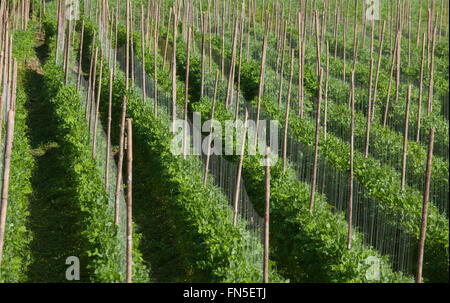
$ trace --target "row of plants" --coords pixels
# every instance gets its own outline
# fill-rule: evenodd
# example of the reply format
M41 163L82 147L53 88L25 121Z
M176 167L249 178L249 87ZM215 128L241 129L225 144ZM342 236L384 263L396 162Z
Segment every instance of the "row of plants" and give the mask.
M448 120L441 116L439 110L434 110L429 117L426 114L428 94L425 93L422 106L426 108L422 110L421 128L422 134L420 140L424 145L428 145L428 136L424 135L429 133L429 130L432 125L436 130L435 141L435 153L448 159ZM448 98L448 80L447 69L442 73L437 72L436 68L440 63L436 62L434 75L434 95L433 104L435 109L441 108L440 104ZM401 133L404 127L403 121L405 112L406 88L408 83L404 83L401 87L402 97L402 102L398 104L391 102L389 114L390 119L388 125L393 124L394 129ZM367 85L368 81L362 81L368 79L370 50L358 50L358 58L355 78L357 83ZM383 101L376 104L382 109L377 109L377 113L381 113L381 119L384 112L384 107L389 77L390 62L384 62L380 67L385 67L389 71L380 70L380 74L378 88L378 99ZM277 41L274 34L269 34L267 54L268 62L265 64L272 64L272 68L275 68L276 60L281 58L277 49ZM258 40L250 39L251 43L257 45L252 45L252 54L258 61L260 58L260 53L262 42L263 28L258 24L256 28ZM338 78L341 78L343 67L343 63L341 53L336 60L330 60L330 68ZM316 60L315 42L307 46L305 60L307 64L315 64ZM410 111L412 113L409 120L411 136L416 127L417 121L417 105L412 101ZM325 39L330 42L330 54L334 54L334 35L327 31ZM297 30L293 29L292 37L288 34L294 48L298 48L297 34ZM346 78L350 80L350 70L352 63L348 58L352 58L353 53L347 55ZM407 54L402 51L402 64L401 71L407 68ZM419 73L419 69L417 73L413 73L414 78L407 80L418 86L417 80ZM285 71L289 70L290 59L288 54L285 55ZM357 106L358 110L364 110L366 107L367 99L359 99L364 101L362 106ZM442 54L448 53L448 45L446 52L438 47L435 53ZM395 92L395 80L391 87L391 100ZM425 71L424 76L424 83L428 83L429 73ZM298 51L295 55L295 66L298 66ZM298 83L298 77L296 80L297 70L294 74L294 83ZM226 46L225 53L231 53L231 48ZM212 38L218 42L221 46L221 39ZM322 51L322 61L324 63L325 55ZM429 92L425 84L424 85L424 92ZM386 53L382 60L388 61ZM347 47L347 51L352 51L353 47ZM404 82L404 74L400 80ZM351 43L353 43L353 39L348 39ZM417 62L420 58L420 51L418 56ZM230 32L226 34L229 39ZM417 64L413 67L420 68ZM362 90L367 95L367 90ZM374 43L376 48L377 39ZM244 47L246 42L244 38ZM296 94L295 88L293 93Z
M0 271L0 282L6 282L11 283L24 282L27 278L26 274L29 266L32 262L32 257L29 246L33 238L33 234L28 227L28 218L30 214L29 205L29 198L32 193L31 177L34 164L34 160L29 152L30 148L28 133L28 128L26 123L27 117L27 113L25 106L27 98L23 83L25 74L24 58L30 58L35 54L33 49L36 26L35 22L31 20L27 31L18 29L14 32L13 39L13 57L18 61L18 68L15 117L13 145L11 159L7 214L2 263L2 267ZM6 126L6 122L0 129L5 135ZM3 174L3 153L0 166ZM5 144L1 144L3 150ZM6 104L3 113L5 114Z
M75 200L82 214L80 232L82 240L75 249L81 253L80 260L85 266L88 272L85 276L92 282L125 282L125 257L124 245L118 241L125 241L127 237L119 237L113 221L114 211L109 201L109 197L104 188L104 181L95 160L92 159L92 148L91 137L80 101L83 95L78 93L73 84L64 85L64 72L60 64L55 64L54 52L56 43L53 34L56 30L54 16L47 14L43 21L49 43L50 55L44 67L44 89L57 121L57 136L56 140L61 148L61 156L65 159L64 168L66 175L73 187L76 194ZM149 271L143 263L142 256L139 250L139 243L140 235L134 231L132 253L133 261L132 282L149 282Z
M350 113L348 109L348 97L339 80L331 78L329 82L328 95L327 134L329 131L345 143L350 140L349 136L343 137L350 132ZM403 153L403 139L401 135L383 128L375 121L371 126L371 132L369 154L378 159L379 167L386 160L393 159L392 166L400 170L402 166L401 158ZM432 171L433 188L431 198L443 213L448 211L448 162L434 156ZM422 190L423 182L416 182L424 179L426 165L427 149L419 144L408 141L407 160L408 183L418 190ZM251 59L247 62L242 62L241 84L243 88L244 97L248 100L252 100L257 94L259 78L259 63ZM318 92L318 81L314 71L305 66L305 82L304 113L309 114L311 120L315 115L315 105ZM270 79L265 82L265 96L274 100L278 100L279 86L275 73L270 67L266 67L265 79ZM364 151L365 143L366 118L361 113L355 113L355 146ZM397 181L401 178L389 165L383 165L392 177L397 176ZM293 84L292 94L294 101L298 90L298 86ZM222 43L212 43L217 53L221 48ZM287 90L283 90L284 96L287 99ZM345 102L339 103L333 100L345 100ZM227 49L231 48L227 41L226 45ZM357 97L354 101L363 99ZM231 56L230 51L225 54ZM293 112L297 107L293 105Z
M255 261L248 257L249 252L245 248L245 244L253 235L245 230L247 222L240 221L236 226L232 226L232 211L227 202L225 197L210 178L204 187L201 160L189 155L187 160L183 160L181 155L174 155L171 151L171 142L173 137L169 130L170 118L164 115L164 110L160 110L158 119L154 119L152 103L155 101L149 95L145 105L137 89L125 90L125 79L123 73L118 70L113 86L113 112L121 112L123 95L127 95L127 116L133 119L133 139L138 155L135 161L137 170L146 170L147 179L138 181L144 183L150 195L158 198L168 210L176 228L175 236L179 246L173 248L180 252L187 267L185 277L186 281L204 282L253 282L261 280L262 270L262 260ZM84 49L89 51L92 38L92 31L95 26L86 20ZM273 282L281 282L286 281L271 267L268 279ZM252 254L262 256L262 246L258 244ZM108 64L103 65L104 80L109 74ZM177 102L183 105L183 95L177 95ZM108 86L105 79L104 97L108 95L107 90ZM106 98L102 110L106 111ZM147 203L158 203L158 201L147 201ZM121 121L116 120L116 126Z
M361 153L356 152L354 162L356 179L369 191L370 195L382 202L380 206L386 213L396 210L402 210L410 214L409 219L401 223L404 231L414 235L418 240L421 217L422 197L420 192L407 186L403 193L400 189L400 181L399 174L389 167L370 157L366 160ZM444 281L449 278L441 270L448 267L448 233L446 229L448 225L448 219L439 213L438 209L433 206L431 210L428 233L426 248L426 254L430 263L428 269L424 270L430 278ZM319 146L322 155L326 157L332 165L343 171L349 171L349 144L330 134L324 142L322 133L320 137ZM266 89L264 93L265 98L262 107L272 118L284 121L284 111L282 107L279 111L275 102L278 91L270 88L276 88L278 84L272 70L266 68ZM307 145L313 145L313 141L315 129L313 120L308 117L302 120L293 113L289 120L289 125L298 140ZM259 73L258 63L249 61L253 68L246 69L244 61L241 76L241 86L244 91L244 96L248 99L252 100L258 87Z
M439 155L448 160L448 146L449 142L448 119L440 115L440 110L435 110L427 117L428 93L428 87L424 85L421 116L421 132L420 141L425 151L429 139L427 135L431 127L435 127L435 154ZM369 84L369 64L370 54L358 52L358 58L355 70L355 83L363 87L356 87L356 95L361 97L355 99L356 109L366 115L367 109L368 90L364 88ZM329 82L341 83L338 90L328 89L329 99L338 101L347 104L350 88L349 83L342 83L342 73L344 67L342 58L337 56L337 60L329 59L330 67ZM404 129L404 123L407 86L411 83L402 81L399 90L399 102L390 102L388 114L388 126L402 135ZM315 43L306 46L305 55L305 88L317 94L318 85L317 76L308 66L316 66ZM380 70L377 93L377 99L375 112L378 122L383 124L383 119L389 79L389 71ZM418 85L417 81L419 73L414 77L410 108L409 122L410 138L415 138L417 122L418 102ZM437 109L441 108L441 103L448 99L448 81L444 78L435 75L434 80L433 108ZM267 58L271 58L267 63L275 70L277 54L275 38L271 34L268 40L269 44ZM255 41L251 39L252 55L256 60L260 60L261 40ZM352 58L353 53L347 56L346 73L346 79L350 80L350 75L352 63L348 58ZM298 98L298 77L294 76L293 83L295 83L292 92L294 100ZM285 79L287 82L287 72L290 67L290 58L288 50L285 56ZM395 98L395 73L390 92L390 99ZM295 75L298 75L298 51L294 57ZM222 46L221 38L213 38L218 46ZM424 72L424 83L428 83L429 73ZM322 66L325 66L325 54L321 53ZM228 44L225 53L226 55L231 53L231 48ZM334 38L329 32L325 40ZM374 74L378 62L374 61ZM384 63L380 65L390 67L390 63ZM330 58L335 50L330 49ZM296 42L296 38L291 41ZM229 37L229 31L226 36Z
M364 260L370 255L380 257L377 253L363 244L361 233L356 232L353 239L354 245L349 251L345 247L347 224L343 215L334 213L331 206L327 204L324 196L318 194L314 216L310 215L307 209L309 198L310 188L307 184L298 181L294 170L290 168L284 174L279 160L276 165L271 167L271 246L273 258L282 269L283 274L293 281L326 282L336 281L359 282L368 281L365 276L368 266ZM246 156L243 165L243 175L249 197L258 212L262 215L264 204L264 169L260 164L261 156ZM201 70L201 62L199 57L191 54L189 87L190 97L189 112L200 112L203 118L211 116L211 100L206 97L199 98ZM177 72L182 81L186 71L186 43L180 38L177 42ZM382 260L382 273L381 281L408 281L409 277L403 277L397 273L393 273L388 261L388 257L384 256ZM223 103L216 103L215 119L223 124L227 120L231 120L235 117L224 108ZM218 96L224 97L226 93L226 81L219 83L218 90ZM211 74L207 74L205 78L206 86L214 85ZM146 72L153 75L153 68L152 64L146 64ZM145 56L146 62L153 62L149 58L154 55L150 52L146 52ZM229 160L237 162L238 156L224 156ZM135 38L135 44L136 50L140 49L140 40ZM295 234L295 241L291 238ZM166 30L161 28L160 33ZM137 52L139 58L141 53ZM336 241L336 234L339 235Z

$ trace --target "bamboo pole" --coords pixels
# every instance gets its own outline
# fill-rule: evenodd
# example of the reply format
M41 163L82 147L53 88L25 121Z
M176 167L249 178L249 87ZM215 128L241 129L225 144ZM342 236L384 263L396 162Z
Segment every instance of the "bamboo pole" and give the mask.
M386 127L388 111L389 109L390 93L392 81L392 79L394 67L396 57L394 54L396 53L396 49L398 46L398 37L400 34L399 30L398 32L397 30L396 39L396 40L394 48L394 53L392 56L392 62L391 67L389 80L388 85L386 102L384 115L383 122L383 128L385 128Z
M353 169L354 147L354 71L352 68L351 73L351 125L350 148L350 192L349 197L348 220L348 227L347 248L350 249L351 247L352 223L353 211Z
M234 24L232 49L231 60L230 70L228 82L227 87L227 93L225 101L225 108L227 109L229 104L230 106L233 102L234 86L235 62L236 56L236 48L238 32L237 27L238 29L238 15L236 14L235 20Z
M310 207L309 210L311 215L313 213L313 209L315 196L315 191L317 172L317 162L318 152L319 136L320 118L321 110L320 106L322 94L321 92L322 86L323 68L321 68L319 72L319 79L318 96L317 113L316 118L315 141L314 156L313 171L311 187L310 203Z
M406 111L405 116L404 137L403 147L402 164L401 186L402 191L404 191L406 178L406 161L407 151L408 131L409 110L410 105L411 87L411 85L408 86L407 96Z
M91 131L91 122L92 120L93 108L96 100L95 95L96 75L97 67L98 47L96 47L95 51L95 55L93 71L92 87L91 98L89 105L88 125L88 129L90 133Z
M126 117L127 103L127 98L125 93L123 97L121 123L120 128L119 149L118 170L116 182L115 197L115 216L114 221L116 228L119 223L119 198L122 180L122 174L124 151L124 142ZM129 0L127 0L126 3L126 54L125 79L126 77L125 86L125 90L128 91L129 85L129 69L130 33L130 28L129 24L130 20L130 13Z
M203 13L202 31L201 48L201 84L200 89L201 87L200 96L201 97L203 97L204 93L204 80L205 60L205 38L206 18Z
M144 26L143 5L142 2L140 6L141 8L141 16L140 20L141 28L141 44L142 64L142 86L143 102L146 103L146 83L145 74L146 76L145 69L145 58L144 47L145 47L144 43L145 39L144 34Z
M109 185L109 163L110 159L111 137L111 124L112 102L112 97L113 75L113 71L114 70L110 69L109 84L109 93L108 112L107 133L107 138L106 155L105 176L105 189L108 193Z
M346 75L346 36L348 21L347 17L346 15L344 22L343 39L343 78L342 85L345 85Z
M84 29L85 23L84 25L84 20L82 20L82 25L80 43L80 52L78 70L77 85L76 87L78 92L81 78L82 70L82 57L83 51L84 33Z
M408 66L410 66L411 54L411 18L410 5L408 5L408 15L407 19L408 27Z
M103 51L101 48L100 63L100 70L98 84L97 97L96 108L94 125L93 138L92 156L93 160L95 160L96 150L96 144L97 130L98 124L99 108L101 97L102 76L103 70Z
M320 43L319 24L319 13L316 9L315 14L315 20L316 38L316 53L317 59L316 72L318 76L320 71L321 66L320 51Z
M4 154L3 174L2 187L1 197L0 220L0 269L1 269L3 253L4 241L6 229L6 223L8 200L8 195L10 176L10 172L11 156L12 152L14 135L15 113L16 85L17 87L17 62L14 58L13 69L13 75L12 82L13 92L11 96L11 108L8 109L8 116L6 124L5 149Z
M432 16L431 15L431 10L432 9L428 8L428 14L427 31L427 68L430 69L430 41L432 33L431 32L431 20Z
M264 255L263 276L263 282L268 283L269 253L269 234L270 212L270 147L266 147L265 164L266 164L265 173L265 210L264 233ZM267 19L267 14L266 17Z
M417 49L419 45L420 31L421 20L422 12L422 0L420 0L419 8L418 19L417 33L416 40L416 47Z
M68 85L69 77L69 73L70 49L70 45L71 25L71 21L69 17L66 33L65 50L64 66L65 76L65 85Z
M444 1L442 0L441 1L440 15L439 22L439 35L438 33L439 38L438 42L440 43L441 39L442 27L442 23L444 7L443 8Z
M213 130L215 107L216 98L218 82L218 77L219 73L220 72L216 71L214 94L211 111L211 117L210 121L211 121L210 125L210 129L208 141L208 149L205 167L204 174L203 182L203 186L206 186L207 179L209 166L209 162L211 151L212 132Z
M91 48L91 56L89 73L88 88L86 96L85 109L85 117L87 120L87 115L88 111L89 103L90 98L92 98L92 89L91 91L92 85L92 76L94 60L95 49L95 41L96 31L94 30Z
M302 12L298 12L298 43L299 47L298 58L298 69L299 73L298 82L299 80L298 87L298 114L300 118L302 118L303 112L303 87L302 83L303 79L303 67L302 63L303 55L303 41L302 32L303 34L302 25Z
M291 52L290 71L289 80L288 91L286 109L284 128L283 152L283 172L287 171L286 170L287 156L287 135L288 125L289 115L290 105L291 91L293 74L294 56L294 48L291 48Z
M400 86L400 71L401 67L400 63L401 59L401 46L402 32L401 27L399 30L397 46L396 51L397 49L396 56L397 54L396 65L397 63L396 72L396 97L395 102L398 103Z
M155 20L154 41L154 116L156 120L158 116L158 93L157 64L157 58L158 52L157 54L158 40L158 20L159 19Z
M188 97L189 79L190 57L190 49L191 31L191 27L188 28L187 41L187 58L186 69L185 84L185 88L184 109L184 124L183 131L184 129L183 142L183 157L184 161L186 159L187 145L187 135L188 107Z
M244 155L245 151L245 146L247 129L248 113L247 108L245 108L244 125L241 144L240 157L238 168L236 186L236 188L234 200L234 209L233 222L233 226L236 226L238 209L239 195L241 179L242 168Z
M284 24L284 28L285 28L283 36L282 52L281 59L281 64L280 79L279 86L278 103L278 107L279 109L281 105L282 93L283 82L284 74L284 67L285 53L286 41L287 23L287 19Z
M371 113L372 115L371 119L373 122L375 115L375 111L376 107L375 106L377 93L377 89L379 76L379 72L381 64L384 36L386 21L383 21L383 25L382 29L381 36L379 51L378 58L377 69L375 79L374 92L373 96L372 109Z
M225 31L225 1L222 1L222 44L221 63L221 81L223 81L224 77L224 55Z
M353 60L353 68L355 71L356 57L357 52L358 44L357 46L358 32L357 14L358 4L358 0L355 0L355 4L354 19L354 36L353 51L354 55Z
M256 146L258 134L259 119L260 113L261 99L263 91L264 83L265 68L266 54L268 30L268 20L269 22L268 12L266 12L265 32L263 41L262 52L261 67L260 72L259 83L259 87L257 101L258 99L257 108L256 122L254 143Z
M371 31L370 55L370 61L369 82L369 91L368 100L366 128L366 135L365 150L364 157L367 158L368 156L369 151L370 129L371 116L372 102L371 97L372 99L372 91L373 59L373 46L374 30L374 26L373 11L372 9Z
M170 26L172 14L172 7L170 7L169 12L169 16L167 28L167 31L165 44L163 60L163 69L165 68L166 58L167 54L168 42L170 30Z
M127 120L127 180L128 178L127 187L127 246L127 261L126 280L127 284L132 282L132 233L133 235L132 226L132 121L129 117Z
M422 216L422 220L420 232L419 245L418 261L416 277L416 283L421 283L422 277L422 271L424 248L425 240L427 224L428 210L428 203L430 187L431 173L432 159L434 139L434 130L432 127L430 130L428 151L426 173L425 188L423 202Z
M175 134L175 130L176 110L176 97L177 93L176 88L176 51L177 31L178 33L177 26L177 16L175 7L174 6L173 27L173 40L172 61L172 134Z
M325 142L327 139L327 106L328 86L329 66L329 44L327 39L326 44L326 66L325 85L324 104L324 117L323 130L324 134L323 137Z
M430 81L429 84L428 103L428 107L427 116L431 116L430 115L432 111L433 91L433 81L434 61L434 55L436 40L436 27L434 27L433 34L431 57L430 75L429 77Z
M238 70L237 91L236 97L235 114L235 122L238 118L239 111L240 91L241 72L242 58L242 53L244 29L245 8L243 6L241 18L240 35L239 55Z
M422 100L423 84L423 74L424 64L425 44L425 33L423 33L422 49L421 64L420 78L419 91L418 111L417 121L416 138L416 142L419 142L420 136L421 115Z

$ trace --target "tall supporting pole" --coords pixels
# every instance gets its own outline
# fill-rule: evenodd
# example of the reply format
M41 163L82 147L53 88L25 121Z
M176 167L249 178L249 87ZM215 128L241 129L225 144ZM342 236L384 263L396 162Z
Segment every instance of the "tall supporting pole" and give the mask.
M128 181L127 182L127 244L126 246L127 252L126 283L132 283L132 233L133 235L132 226L132 121L128 117L127 122L127 177Z
M289 117L290 103L290 99L292 83L293 74L294 56L294 48L291 48L291 53L290 72L289 81L288 92L286 108L285 120L284 129L283 150L283 172L286 171L287 155L287 134Z
M425 189L423 201L422 218L419 241L419 246L418 261L416 277L416 283L421 283L422 277L423 256L424 252L424 248L426 232L428 211L428 203L430 187L431 174L432 156L433 152L434 136L434 130L432 127L430 130L428 151L426 172Z
M347 248L350 249L351 247L352 221L353 211L353 169L354 147L354 71L352 68L351 73L351 126L350 149L350 193L349 197L348 218L348 227Z
M411 85L408 86L407 96L406 111L405 116L404 137L403 147L402 164L401 188L403 192L405 186L406 174L406 160L407 150L408 130L409 111L410 103L411 89Z
M208 144L208 149L205 167L203 182L203 186L206 186L208 172L209 166L209 162L211 150L212 133L213 127L214 118L215 106L216 98L218 83L218 78L219 74L217 70L216 73L215 84L213 102L212 101L211 117L210 132Z
M263 276L263 282L268 284L268 280L269 246L269 231L270 213L269 215L270 209L270 147L266 147L266 154L265 156L266 160L265 177L265 210L264 233L264 253Z
M416 138L416 142L419 142L420 137L421 113L422 102L423 82L423 74L424 64L425 44L425 33L423 33L422 47L421 66L420 76L419 93L418 112L417 121Z
M1 270L3 251L5 234L6 226L6 222L8 199L8 195L10 175L10 168L14 134L15 114L15 101L16 97L17 75L17 62L14 58L13 68L12 85L12 93L11 97L10 108L8 108L8 116L6 124L5 149L4 154L3 172L2 189L1 196L0 219L0 268Z
M183 137L183 159L186 159L187 147L187 128L188 112L187 114L188 108L187 109L188 99L189 78L190 58L190 49L191 31L191 27L188 28L187 43L187 60L186 69L185 84L185 88L184 109L184 122L183 128L184 132Z
M240 157L238 168L237 179L236 184L236 188L234 200L234 209L233 222L233 226L236 226L237 218L238 206L239 196L241 177L242 167L245 150L245 148L246 136L247 128L248 112L246 107L245 109L244 124L241 144Z
M318 97L317 112L316 119L315 142L314 156L313 171L312 181L311 185L310 206L309 210L311 215L313 213L313 209L315 196L315 189L317 173L317 162L318 150L319 136L320 118L320 114L321 110L320 106L321 102L321 91L322 83L323 71L322 67L319 71L319 80Z

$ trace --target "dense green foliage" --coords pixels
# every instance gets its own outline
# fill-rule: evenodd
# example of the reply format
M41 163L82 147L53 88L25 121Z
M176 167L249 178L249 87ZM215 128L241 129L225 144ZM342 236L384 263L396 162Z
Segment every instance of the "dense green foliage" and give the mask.
M0 282L22 282L26 280L26 272L28 267L31 263L31 254L28 247L32 239L32 234L28 228L29 206L29 198L32 191L31 180L31 173L34 165L34 161L29 152L30 146L27 134L28 130L26 123L27 113L24 107L26 100L26 95L23 84L24 67L22 63L24 58L30 57L34 55L33 47L35 30L35 23L30 23L28 31L24 31L20 30L16 31L13 37L13 56L19 63L18 78L14 133L12 153L11 157L10 176L7 216L2 263L2 268L0 272ZM3 169L3 162L0 165Z

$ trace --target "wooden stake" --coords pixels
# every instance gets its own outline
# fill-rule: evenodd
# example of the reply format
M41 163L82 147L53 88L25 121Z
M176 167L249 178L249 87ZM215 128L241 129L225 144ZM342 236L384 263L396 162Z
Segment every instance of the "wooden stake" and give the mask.
M294 48L291 48L291 52L290 71L289 80L288 91L286 109L285 119L284 130L283 152L283 172L287 171L286 170L287 156L287 135L290 105L290 99L292 83L293 74L294 56Z
M158 92L157 65L157 60L158 52L157 54L158 40L158 20L155 21L154 40L154 116L156 120L158 116Z
M279 109L281 105L282 93L283 82L284 74L284 67L285 53L286 41L287 23L287 19L284 24L284 29L285 27L282 47L281 66L280 77L279 87L278 102L278 107Z
M127 246L127 261L126 280L127 284L132 282L132 232L133 234L132 227L132 121L128 117L127 122L127 158L128 162L127 169L127 180L128 178L127 187Z
M110 69L109 84L109 96L108 109L107 138L106 155L105 176L105 189L108 193L109 185L109 165L110 157L111 139L110 141L111 135L111 124L112 102L112 94L113 88L112 90L113 80L113 69Z
M366 137L365 150L364 157L366 158L368 157L369 147L370 128L371 116L371 111L372 107L371 102L372 102L371 97L372 99L372 85L373 63L373 43L374 25L373 14L373 10L372 10L371 31L371 36L370 57L370 61L369 82L369 87L368 104L367 111L366 132Z
M203 13L202 32L201 52L201 86L200 97L203 97L204 93L204 79L205 59L205 42L206 18L204 13Z
M65 50L65 51L64 70L65 68L65 85L68 85L69 77L69 72L70 52L70 45L71 25L71 21L69 17L66 33Z
M236 96L235 115L235 121L238 119L240 95L240 83L241 75L242 55L243 40L244 20L245 14L245 9L243 6L241 18L240 35L239 57L238 70L237 92Z
M92 89L91 91L92 83L92 76L94 60L95 49L95 39L96 33L94 29L91 50L91 55L90 66L89 75L88 88L86 96L85 109L85 117L87 120L87 115L89 106L90 98L92 98Z
M266 13L265 32L263 41L262 52L261 66L260 73L259 83L257 110L255 133L254 145L255 144L256 146L258 134L259 118L260 113L261 99L263 91L264 83L265 66L266 56L267 41L268 31L268 25L269 17L267 11Z
M146 76L145 69L145 59L144 46L145 48L144 41L144 27L143 8L143 4L141 3L141 43L142 63L142 86L143 102L146 103L146 83L145 74Z
M186 69L185 84L185 88L184 109L184 128L183 126L184 131L183 140L183 159L186 159L187 145L187 132L188 110L187 106L188 102L188 97L189 79L190 57L190 49L191 31L191 27L188 28L187 43L187 58Z
M416 142L419 142L420 137L421 111L422 102L423 82L423 74L424 64L425 44L425 33L423 33L422 49L421 64L420 79L419 92L418 111L417 123L416 136Z
M270 212L270 147L266 147L266 152L265 159L266 157L265 182L265 210L264 233L264 254L263 277L263 282L268 284L268 275L269 265L268 267L269 259L269 234ZM267 19L267 14L266 17Z
M324 131L323 129L324 135L324 141L328 140L327 139L327 105L328 85L329 65L329 44L327 39L326 44L326 67L325 86L324 106L324 121L323 125Z
M165 68L166 58L167 53L168 43L170 28L172 13L172 7L170 7L169 14L169 18L167 27L167 31L165 45L164 51L163 64L163 69Z
M76 88L78 92L81 79L82 69L82 57L83 51L84 33L84 20L82 20L82 25L80 43L80 52L78 70L77 84Z
M372 105L372 109L371 113L372 115L371 119L372 121L374 120L375 112L376 107L375 107L377 91L378 81L380 66L381 65L382 53L383 46L384 36L386 21L383 21L382 33L381 34L380 44L378 58L377 69L375 79L374 92Z
M17 62L14 58L13 69L13 76L12 81L13 93L11 97L11 107L8 111L8 118L6 124L5 149L4 153L3 176L1 197L0 220L0 269L1 269L3 253L4 242L6 227L6 222L8 199L8 195L10 176L10 170L11 158L13 143L14 135L15 113L16 85L17 87Z
M89 106L88 127L90 133L91 131L91 123L92 119L93 109L95 102L95 89L96 81L97 61L98 53L98 49L96 46L94 63L93 70L92 88L91 97L91 98Z
M434 136L434 130L432 127L430 130L430 135L428 150L427 162L426 173L425 188L423 202L422 216L422 220L420 232L419 245L418 261L416 277L416 283L421 283L422 277L422 271L424 248L425 240L427 223L428 211L428 203L430 187L431 174L432 156L433 152Z
M409 111L410 101L411 89L411 85L409 85L408 88L407 95L406 112L405 116L404 137L403 147L402 166L401 187L402 191L404 191L406 175L406 162L407 150L408 130L408 125Z
M383 128L387 127L386 126L389 107L390 92L391 86L393 73L396 56L394 55L396 52L396 48L398 47L398 43L399 39L398 36L400 35L400 31L397 31L396 38L396 40L394 48L394 53L392 56L392 62L391 67L389 80L388 85L386 102L384 115L383 124Z
M101 48L100 63L100 70L98 83L97 98L96 108L94 125L93 138L92 158L95 160L96 150L96 140L98 123L99 109L100 100L101 94L102 78L103 68L102 70L103 62L103 51Z
M431 57L430 75L429 80L430 78L429 86L428 103L428 107L427 116L431 116L430 115L432 111L433 91L433 80L434 60L434 55L436 40L436 27L434 27L433 34Z
M419 44L419 38L421 21L422 9L422 0L420 0L419 8L418 23L417 29L416 44L416 48L418 48Z
M214 92L213 103L212 101L211 117L210 132L208 144L208 149L205 167L204 173L203 186L206 186L207 179L209 166L209 162L211 151L211 147L212 135L214 118L215 106L217 90L218 82L218 71L216 71L216 75Z
M343 41L343 80L342 85L345 85L346 73L346 36L347 26L347 22L348 20L346 15L344 22L344 26Z
M316 119L315 142L314 156L313 173L311 187L310 204L310 208L309 210L311 215L313 213L313 209L315 196L315 190L317 171L317 160L318 154L319 134L320 120L321 108L320 110L321 97L322 93L321 92L322 84L323 68L321 68L319 72L319 78L318 99L317 112Z
M173 29L173 41L172 62L172 134L175 134L176 109L176 97L177 93L176 88L176 51L177 31L178 33L177 26L177 17L175 8L174 8Z
M228 105L233 103L234 83L235 65L236 49L238 30L237 31L239 22L238 15L236 14L234 26L233 37L232 52L231 57L231 61L229 77L227 87L227 93L225 101L225 108L228 108Z
M236 226L237 218L238 207L239 197L240 186L242 169L243 160L245 151L245 147L247 128L248 112L246 107L245 109L244 124L244 128L242 136L239 165L238 166L238 170L237 177L234 204L233 226Z
M350 193L349 197L348 220L348 227L347 248L350 249L351 247L352 223L353 205L353 169L354 147L354 71L352 68L351 73L351 125L350 148Z
M315 20L316 38L316 52L317 58L316 73L319 74L321 66L320 59L320 46L319 21L319 15L318 11L315 11Z
M121 123L120 127L119 150L118 170L116 182L115 199L115 216L114 221L116 228L119 223L119 199L120 191L122 180L123 156L124 152L124 144L126 116L127 104L127 99L126 94L123 95L122 112ZM125 90L128 91L129 85L129 65L130 35L129 23L130 15L129 0L127 0L126 7L126 65L125 69L126 73L125 78L126 78L125 85Z

